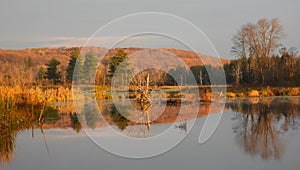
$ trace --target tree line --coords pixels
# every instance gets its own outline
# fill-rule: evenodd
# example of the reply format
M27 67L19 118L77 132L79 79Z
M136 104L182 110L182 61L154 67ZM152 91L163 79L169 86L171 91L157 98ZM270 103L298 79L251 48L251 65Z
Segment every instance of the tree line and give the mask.
M125 81L126 77L131 77L131 85L138 85L143 78L148 74L149 74L151 80L150 85L155 86L198 85L211 85L210 74L214 74L216 78L221 80L225 71L226 80L227 84L258 85L263 86L267 85L272 86L300 86L300 76L300 58L296 56L294 49L281 49L281 55L278 55L270 57L265 61L266 65L264 72L264 82L262 79L261 71L256 64L258 59L249 57L243 57L232 61L222 67L210 66L211 65L201 66L194 66L187 68L179 66L175 68L172 68L167 72L156 69L151 69L145 70L132 77L132 71L130 67L130 63L122 64L122 68L119 70L123 70L122 74L118 73L118 81ZM98 65L98 60L94 53L88 53L84 59L79 56L79 51L75 50L72 54L66 71L66 82L69 83L75 82L88 83L105 86L110 86L112 78L120 64L127 58L127 54L123 50L119 50L113 57L102 59L102 66ZM46 70L43 66L40 69L37 76L40 81L46 81L55 84L62 84L62 74L56 67L61 63L53 58L46 65ZM220 82L221 84L225 82Z
M249 23L242 26L232 38L233 44L231 51L236 58L229 64L224 65L224 69L226 73L227 82L230 84L237 84L260 85L264 86L268 85L273 86L300 86L300 60L297 54L297 50L294 46L288 49L281 44L286 35L282 26L277 18L270 20L263 18L254 23Z
M57 60L58 59L52 58L46 65L46 69L43 65L39 70L36 78L39 83L62 84L68 83L72 83L72 81L80 80L83 81L90 81L94 78L97 73L98 64L98 60L96 56L93 52L88 53L85 57L86 58L80 57L80 51L77 47L72 51L68 65L65 71L65 79L63 79L62 73L58 68L58 66L62 63Z

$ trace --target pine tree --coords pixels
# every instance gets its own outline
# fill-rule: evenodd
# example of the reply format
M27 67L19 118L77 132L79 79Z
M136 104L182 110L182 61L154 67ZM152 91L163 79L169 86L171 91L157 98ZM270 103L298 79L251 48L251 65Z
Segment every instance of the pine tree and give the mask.
M112 57L109 64L110 64L110 73L112 77L113 75L117 69L120 64L127 58L127 54L123 51L125 50L120 49L115 56ZM122 64L123 66L127 66L130 64L124 63L126 64Z
M133 70L134 69L130 69L127 67L131 64L126 61L127 55L124 51L125 50L122 49L118 50L117 54L111 58L110 63L110 77L116 77L113 79L118 81L113 83L119 83L120 85L124 85L128 83L127 81L129 81L132 77L131 78Z
M67 82L70 82L68 83L72 82L73 76L74 71L77 59L80 53L79 49L77 48L73 50L71 55L70 58L68 66L66 70L66 78Z
M72 78L74 83L82 83L84 80L84 72L83 61L81 57L79 56L77 59L76 65L75 65L73 74L73 78Z
M91 52L87 54L84 62L84 78L86 78L87 82L92 83L96 80L93 79L95 79L98 63L97 64L97 59L94 53L92 52Z
M47 78L48 80L52 80L54 84L56 84L60 82L61 82L61 73L57 70L57 66L61 64L59 61L54 58L53 58L48 62L50 63L46 64L47 68Z

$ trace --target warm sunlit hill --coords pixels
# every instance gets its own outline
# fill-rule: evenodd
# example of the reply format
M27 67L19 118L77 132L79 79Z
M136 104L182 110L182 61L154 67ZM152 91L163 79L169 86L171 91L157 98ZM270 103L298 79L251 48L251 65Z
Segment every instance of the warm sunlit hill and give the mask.
M4 79L12 79L13 83L23 84L34 81L38 71L41 66L43 66L53 57L60 61L62 63L58 69L61 70L65 70L69 61L69 57L73 49L72 48L68 49L42 48L44 49L35 49L13 50L0 50L0 80L2 83Z
M34 81L41 66L45 67L45 64L53 57L60 61L61 63L58 68L61 72L64 78L65 73L69 60L70 55L75 48L84 49L81 47L75 47L73 48L41 48L18 50L4 50L0 49L0 82L4 82L6 78L7 79L14 84L24 84L34 82ZM170 57L177 56L181 58L187 65L188 67L200 65L204 65L202 61L206 61L204 63L216 66L216 63L229 63L229 60L221 59L221 62L217 62L218 58L205 55L201 54L196 54L192 52L188 51L172 49L153 49L131 48L123 48L124 50L129 56L134 55L142 56L143 60L148 61L159 64L163 63L169 68L173 68L179 65L176 60L173 63L169 60L161 60L161 58L157 58L157 56L166 56ZM87 53L87 51L92 51L99 57L104 55L108 56L108 59L115 54L120 49L118 48L108 50L102 47L88 47L83 50L83 54ZM153 55L152 51L155 51L155 55Z
M186 64L188 67L195 66L203 65L203 63L207 65L218 66L219 64L217 63L224 64L228 63L231 61L224 59L220 59L216 57L206 55L199 53L195 53L190 51L174 49L161 48L157 49L153 49L133 48L123 48L125 52L129 55L134 55L137 53L141 53L143 54L138 54L139 56L143 56L144 59L148 61L155 62L160 62L158 63L164 62L170 64L172 63L168 61L161 61L150 60L156 57L155 56L155 55L159 55L164 56L168 55L169 56L177 56L181 58ZM108 55L112 56L116 53L119 48L109 50ZM156 54L152 54L155 50ZM175 63L174 66L170 66L173 67L177 65Z
M194 66L203 65L203 63L214 66L218 63L226 64L230 62L229 60L224 59L206 55L204 54L191 52L191 51L180 50L174 49L165 49L168 51L178 56L184 60L189 66ZM199 58L200 56L200 60L199 62Z

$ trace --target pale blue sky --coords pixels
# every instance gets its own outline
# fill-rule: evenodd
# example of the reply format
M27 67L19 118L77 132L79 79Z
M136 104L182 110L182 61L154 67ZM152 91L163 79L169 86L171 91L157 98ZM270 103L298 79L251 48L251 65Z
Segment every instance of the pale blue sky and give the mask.
M83 45L86 39L90 36L100 27L112 20L132 13L141 12L163 12L173 14L184 18L190 21L202 30L208 36L215 46L221 57L226 58L230 57L231 38L242 24L249 22L254 22L260 18L264 17L269 18L279 18L285 29L287 36L284 42L288 47L294 46L300 49L300 41L299 36L300 24L298 23L300 14L300 0L294 0L225 0L227 1L219 0L172 0L168 1L158 0L148 0L146 1L138 0L48 0L0 0L0 48L7 49L18 49L36 47L44 47L48 46L53 47L79 45ZM161 46L170 46L162 44Z

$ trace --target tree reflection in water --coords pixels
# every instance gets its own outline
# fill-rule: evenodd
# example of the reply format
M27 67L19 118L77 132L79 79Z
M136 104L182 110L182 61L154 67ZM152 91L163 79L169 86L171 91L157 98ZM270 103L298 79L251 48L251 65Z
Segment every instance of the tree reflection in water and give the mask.
M8 163L12 161L14 157L15 143L16 136L19 132L27 129L40 128L43 135L46 148L49 153L49 151L44 133L43 126L44 123L55 123L59 118L57 110L51 107L47 107L45 108L42 121L38 122L40 111L42 106L37 106L33 107L31 106L26 106L14 108L7 109L3 107L0 107L0 166L5 163ZM32 130L32 136L34 139L34 134Z
M69 115L71 122L71 127L78 133L81 131L82 127L78 117L80 117L80 115L75 115L70 113Z
M149 137L164 130L153 127L150 135L150 124L167 124L176 121L178 121L175 127L183 132L187 130L187 125L186 121L194 118L193 108L200 104L194 103L178 105L168 105L164 108L159 105L158 110L151 110L155 105L144 103L133 102L131 103L142 112L138 113L127 107L127 105L121 106L122 114L120 114L115 106L111 103L105 104L101 103L97 105L101 113L97 112L91 108L96 106L92 103L83 103L85 109L88 113L75 115L67 111L68 114L58 113L58 110L52 107L45 107L42 121L38 122L41 106L22 106L12 109L5 109L0 107L0 165L11 162L14 156L15 142L17 134L22 131L28 129L40 129L44 138L45 146L47 149L46 135L44 135L44 129L55 128L72 128L78 133L83 128L99 128L107 126L107 124L115 126L119 128L121 132L128 136L137 137ZM268 98L261 101L257 99L248 99L250 101L229 103L226 106L236 112L233 118L233 130L236 134L237 140L244 149L246 153L253 155L259 155L265 159L275 158L280 159L284 152L284 133L289 131L298 129L300 124L299 113L300 109L299 98ZM207 116L209 110L214 109L213 104L202 104L197 117ZM181 107L186 111L185 115L181 116L177 119L178 113ZM160 109L164 112L158 115ZM129 115L130 120L126 118ZM104 121L99 114L105 119ZM168 129L168 126L163 127ZM32 136L34 139L34 132Z
M186 121L184 122L180 122L179 125L175 125L175 128L180 130L180 132L188 133L187 132L187 122Z
M233 130L236 135L238 143L241 144L245 151L251 155L255 155L259 154L263 159L269 159L271 158L280 159L285 151L285 147L283 137L283 133L284 133L290 130L296 130L299 126L299 111L300 109L299 98L271 98L267 99L263 99L260 103L250 98L248 102L238 102L227 104L229 108L236 112L235 116L233 118L234 123L233 126Z
M128 135L130 136L134 136L134 132L137 128L138 125L139 127L139 129L137 135L136 133L136 137L140 137L143 132L144 137L145 139L147 132L151 131L150 130L150 126L151 122L150 120L149 109L152 105L150 101L138 101L136 102L132 102L135 107L139 109L142 113L140 114L136 114L134 119L137 120L134 124L128 131Z
M129 102L134 106L135 110L134 108L128 106L128 103L119 104L117 108L113 103L109 104L102 104L102 108L100 111L103 116L108 124L114 126L112 127L117 127L118 130L122 133L127 136L136 137L142 137L141 133L142 135L143 133L145 138L146 137L146 133L151 131L150 130L150 118L149 109L152 105L149 103L141 103L137 101L134 100Z
M30 123L31 119L30 120L31 115L25 113L15 114L11 111L3 111L1 112L0 131L0 136L1 134L0 143L0 157L1 155L0 162L0 166L1 164L10 162L13 158L14 157L15 141L16 136L19 131L20 130L25 129L30 127Z
M115 105L111 105L110 110L110 114L111 118L113 121L122 132L123 130L128 126L129 120L126 118L121 114L120 114Z

